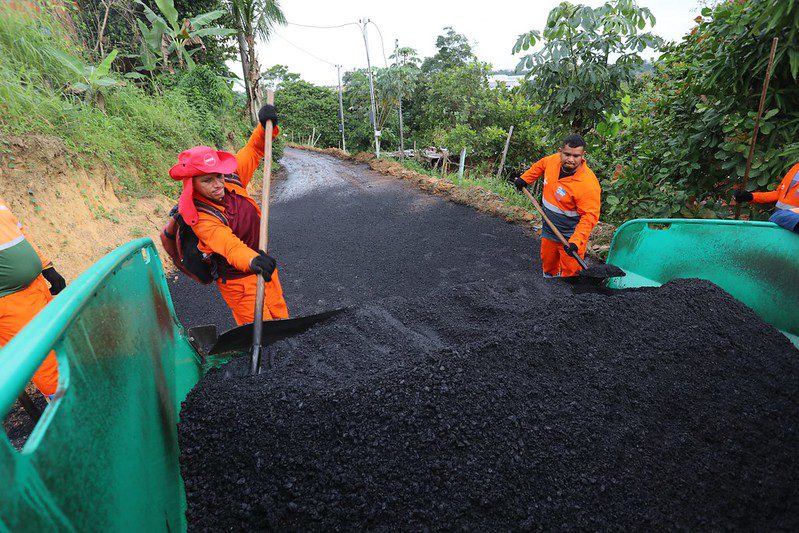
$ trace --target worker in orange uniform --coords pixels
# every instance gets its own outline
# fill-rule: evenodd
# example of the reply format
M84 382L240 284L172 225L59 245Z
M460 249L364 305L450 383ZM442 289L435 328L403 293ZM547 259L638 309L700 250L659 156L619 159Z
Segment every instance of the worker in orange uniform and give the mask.
M739 190L734 191L734 197L737 203L749 202L758 203L769 203L776 202L775 211L769 220L791 231L799 233L799 163L796 163L787 173L776 190L767 192L751 192Z
M275 260L259 247L260 211L258 204L249 196L246 188L264 155L265 123L270 119L274 126L272 133L273 138L279 134L276 109L268 104L259 110L259 122L246 145L234 155L204 146L199 146L183 152L178 157L178 164L171 168L170 175L173 179L183 181L183 192L178 203L178 210L186 223L190 226L200 241L198 247L203 253L216 255L222 263L220 271L224 274L217 279L217 285L223 298L231 309L236 323L240 325L253 322L256 295L257 275L262 275L265 281L265 294L263 316L265 320L289 317L279 280Z
M66 286L65 280L55 269L51 261L44 257L28 238L21 225L11 212L4 200L0 197L0 347L4 346L40 311ZM49 400L56 391L58 384L58 371L55 353L51 351L33 376L33 382L40 392ZM14 354L4 354L12 358Z
M599 220L601 201L601 188L595 175L584 160L586 143L580 135L573 134L566 137L559 152L536 162L514 182L519 191L536 181L539 177L544 176L543 193L543 211L568 241L567 245L563 246L547 224L543 224L540 252L544 277L568 277L576 275L580 268L579 263L572 257L577 254L584 257L589 235Z

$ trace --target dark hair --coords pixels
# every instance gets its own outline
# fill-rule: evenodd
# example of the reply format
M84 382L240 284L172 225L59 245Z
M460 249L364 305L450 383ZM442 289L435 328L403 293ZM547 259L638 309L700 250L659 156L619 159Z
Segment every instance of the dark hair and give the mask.
M562 146L568 146L574 148L582 147L586 147L586 143L582 136L578 134L570 134L564 138Z

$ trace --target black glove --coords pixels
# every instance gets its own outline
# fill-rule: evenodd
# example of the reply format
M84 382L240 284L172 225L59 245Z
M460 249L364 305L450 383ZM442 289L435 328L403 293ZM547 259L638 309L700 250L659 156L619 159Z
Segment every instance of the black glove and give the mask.
M276 265L275 259L270 256L265 252L259 250L259 255L252 259L250 263L250 267L254 273L262 275L266 281L271 281L271 274L275 271Z
M258 116L260 124L265 128L267 120L271 120L274 128L278 123L277 111L275 106L266 104L259 111Z
M578 246L575 244L570 242L565 245L564 244L564 249L569 255L573 257L577 255L578 253Z
M739 190L735 190L733 194L735 201L740 204L740 203L751 202L753 199L753 193L746 191Z
M518 191L520 191L529 185L529 184L520 177L518 177L514 179L514 184Z
M50 292L52 295L56 295L62 291L66 287L66 283L64 278L51 266L47 268L42 271L42 276L48 281L51 286L50 288Z

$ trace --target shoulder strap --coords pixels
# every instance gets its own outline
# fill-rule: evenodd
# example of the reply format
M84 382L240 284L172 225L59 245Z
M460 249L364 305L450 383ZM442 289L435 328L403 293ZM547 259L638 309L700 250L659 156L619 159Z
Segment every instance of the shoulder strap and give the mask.
M211 205L201 201L195 198L194 201L195 206L198 212L206 213L213 216L219 220L225 225L229 225L228 219L223 212Z
M237 174L230 174L224 176L224 181L230 183L243 187L243 183L240 178Z

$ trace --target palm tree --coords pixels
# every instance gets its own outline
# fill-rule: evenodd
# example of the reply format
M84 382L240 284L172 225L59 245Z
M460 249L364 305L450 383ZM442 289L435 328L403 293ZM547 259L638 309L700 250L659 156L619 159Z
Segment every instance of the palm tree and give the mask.
M234 26L238 31L237 38L243 72L243 77L248 99L248 109L254 125L257 120L257 113L260 106L261 94L259 85L260 71L255 45L257 37L268 40L275 25L286 25L286 19L279 5L279 0L227 0L227 4L234 21Z

